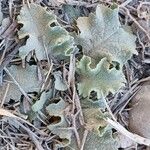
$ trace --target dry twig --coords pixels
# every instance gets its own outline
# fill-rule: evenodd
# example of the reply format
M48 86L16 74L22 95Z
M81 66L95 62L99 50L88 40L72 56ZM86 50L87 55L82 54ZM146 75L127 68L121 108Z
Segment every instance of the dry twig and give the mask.
M110 119L111 118L106 118L105 121L109 123L111 125L119 132L126 136L135 142L139 144L143 144L147 146L150 146L150 139L145 138L140 136L136 134L134 134L125 129L122 125L117 122Z

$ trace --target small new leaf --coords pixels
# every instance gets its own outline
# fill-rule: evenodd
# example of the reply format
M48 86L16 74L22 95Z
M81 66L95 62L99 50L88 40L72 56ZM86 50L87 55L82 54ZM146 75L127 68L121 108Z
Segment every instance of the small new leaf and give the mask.
M115 93L114 92L117 90L123 85L123 83L125 80L124 76L121 70L116 70L116 68L109 69L110 65L106 58L101 59L101 61L97 64L95 68L91 68L90 66L91 62L91 58L87 56L84 55L83 57L77 65L77 71L80 77L80 82L78 85L79 94L80 94L84 97L85 97L89 96L91 91L93 91L97 92L97 97L100 98L102 97L102 92L105 97L109 92Z
M68 55L71 50L72 50L73 46L73 39L66 30L59 25L56 19L56 16L50 12L47 12L46 9L39 5L31 3L30 8L26 5L23 6L21 10L20 14L18 17L18 23L24 24L23 25L23 26L18 33L20 39L24 38L24 37L28 36L28 38L26 44L19 49L19 53L22 59L26 59L25 58L31 50L35 50L37 59L41 60L46 58L46 52L55 56L60 55Z
M103 5L98 5L96 10L96 14L90 14L89 17L80 17L77 21L77 25L80 31L80 35L75 35L76 42L83 47L83 53L88 56L89 56L98 61L102 58L106 57L110 61L115 61L121 64L122 65L129 59L130 59L133 53L137 53L135 50L136 46L135 43L136 37L133 35L128 26L128 32L122 27L119 21L118 16L118 8L114 9L113 10Z

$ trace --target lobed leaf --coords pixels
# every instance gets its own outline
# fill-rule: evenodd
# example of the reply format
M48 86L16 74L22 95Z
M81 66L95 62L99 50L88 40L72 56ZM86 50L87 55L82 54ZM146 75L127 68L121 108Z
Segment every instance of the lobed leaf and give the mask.
M72 133L71 130L67 129L68 128L68 124L65 117L65 110L68 105L64 100L60 98L58 102L54 103L51 104L46 107L46 109L49 114L53 119L53 123L52 121L51 123L48 127L49 130L54 134L58 135L62 141L63 142L58 143L58 147L61 146L59 147L64 147L68 145L69 145L70 141L71 141L71 137Z
M84 150L118 150L118 144L116 140L112 135L112 131L109 129L102 135L104 136L99 136L101 135L94 133L96 132L88 132L85 143L84 144ZM77 144L74 137L73 139L72 137L72 141L71 143L67 148L66 146L65 150L71 150L69 149L75 150L79 149L77 148ZM78 130L80 131L78 131L81 136L82 138L84 134L84 131L81 129Z
M136 46L135 43L136 37L133 35L128 26L128 31L126 31L124 27L120 24L118 16L118 8L114 9L113 10L103 5L98 5L96 10L96 14L90 14L89 17L82 17L78 18L77 23L77 25L80 31L80 35L75 35L76 43L82 46L84 55L90 56L90 57L94 59L98 62L101 59L105 57L110 61L114 61L119 63L122 65L129 59L130 59L133 53L137 53L135 50Z
M109 69L110 67L110 65L106 58L101 59L101 61L97 64L95 68L92 69L90 66L91 62L91 58L87 56L83 56L83 57L77 65L77 71L80 77L80 82L78 85L79 94L83 95L83 97L86 97L90 95L90 92L94 91L97 92L97 97L100 98L101 98L103 92L104 97L105 95L106 97L108 93L111 92L113 93L120 88L125 80L124 76L121 70L116 70L116 68Z
M32 3L31 2L30 7L30 8L26 5L23 6L21 10L20 14L18 17L18 23L24 24L23 25L23 26L18 33L20 39L24 38L24 37L28 36L28 38L26 44L19 49L19 54L23 60L25 58L31 50L35 50L37 58L41 60L46 58L46 51L50 54L55 56L60 55L69 55L69 52L72 50L73 46L73 39L66 30L59 25L56 19L56 16L51 12L47 12L46 9L39 5Z
M103 135L103 131L101 130L100 132L100 128L103 129L107 126L107 124L104 120L103 117L104 119L104 115L101 111L100 106L101 101L97 101L93 102L92 100L88 99L89 100L85 99L81 99L81 105L84 118L86 129L92 132L94 132L98 134L101 134L101 136Z
M95 132L90 132L87 137L86 140L85 144L84 145L84 149L87 150L92 150L90 149L97 150L118 150L118 145L116 141L112 136L112 134L111 130L107 130L109 131L106 131L102 137L100 135L93 133Z

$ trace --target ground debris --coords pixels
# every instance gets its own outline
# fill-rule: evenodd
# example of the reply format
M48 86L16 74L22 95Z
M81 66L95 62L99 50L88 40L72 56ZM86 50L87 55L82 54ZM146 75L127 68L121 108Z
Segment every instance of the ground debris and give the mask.
M145 145L150 145L150 127L149 106L150 101L149 97L150 91L150 5L149 0L1 0L0 3L0 149L5 150L9 149L16 150L61 150L68 150L72 149L77 150L90 150L94 148L98 150L116 150L120 148L125 150L130 149L149 150ZM78 85L85 79L86 77L82 91L90 90L89 94L82 95ZM78 64L80 64L84 57L90 59L85 59L81 67L85 74L80 75L77 70ZM104 60L107 65L107 71L100 66ZM107 75L114 70L115 79L112 83L112 76ZM101 88L102 84L106 85L103 90L96 90ZM116 72L121 72L122 81ZM47 17L52 17L50 23ZM89 60L95 63L88 63ZM87 72L88 68L91 71ZM24 54L20 55L22 51Z

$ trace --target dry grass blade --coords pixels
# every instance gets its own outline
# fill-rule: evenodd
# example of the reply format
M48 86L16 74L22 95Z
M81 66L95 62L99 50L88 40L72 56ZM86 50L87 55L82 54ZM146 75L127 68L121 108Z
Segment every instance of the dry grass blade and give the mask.
M84 145L89 131L87 130L84 131L84 132L82 141L80 150L84 150Z
M138 22L130 13L128 9L125 7L119 7L122 8L126 11L126 13L129 17L137 26L137 27L143 31L147 37L150 42L150 36L148 32L147 34L147 32Z
M24 43L24 39L22 40L20 40L18 44L15 42L12 43L10 47L8 47L6 51L8 52L9 50L10 53L6 55L5 54L5 59L3 60L0 66L0 72L7 66L17 53L20 46Z
M51 61L48 72L46 76L45 81L44 80L43 84L41 88L41 93L46 87L46 85L50 77L50 75L52 71L53 65L52 61Z
M46 136L48 135L37 128L32 124L25 120L17 116L5 109L1 108L0 109L0 115L2 116L11 117L21 121L27 124L32 127L38 132L40 132L38 133L44 136Z
M128 137L129 141L136 143L134 149L143 150L150 146L150 139L145 134L141 134L130 127L130 111L133 110L132 103L135 96L147 81L150 81L150 48L149 50L150 38L149 30L150 24L150 2L142 0L40 0L8 0L10 1L1 0L0 5L0 87L2 93L0 99L0 114L1 118L0 123L0 150L10 149L13 150L50 150L54 149L57 150L61 149L70 150L89 150L94 149L103 150L126 149L120 146L125 143L114 137L112 128L117 130L116 136L120 135ZM84 91L88 86L92 87L88 95L83 96L79 89L77 89L78 85L85 77L85 84L82 86ZM114 85L120 80L120 85L107 92L103 92L99 89L99 97L96 88L99 82L98 88L107 80L104 91ZM58 82L58 86L55 86L56 80L55 73L59 72L58 77L66 83L65 90L58 89L62 84ZM22 79L28 79L24 82L32 86L35 82L33 81L34 77L40 82L37 86L38 90L30 89L24 84ZM18 99L12 98L8 98L9 93L13 95L16 93L14 89L10 92L12 85L16 88L20 95ZM86 58L81 65L81 71L86 70L80 74L78 71L78 64L83 56L90 58L90 64ZM98 66L95 72L94 68L96 64L106 57L109 57L102 64L107 67L103 69ZM139 116L143 113L149 115L146 109L147 103L135 116ZM31 67L35 66L35 75L33 78L27 76L32 74L33 69L27 71L27 64ZM129 56L123 61L125 55L120 50L127 50L132 50ZM64 103L63 108L58 109L62 105L53 106L59 102L58 96L62 98ZM39 99L43 102L36 106L40 111L34 111L33 106ZM15 73L15 67L21 66L20 70L26 69L27 75L23 71ZM24 46L24 52L29 51L22 58L21 50ZM139 126L141 120L137 119L137 124L141 130L146 127ZM115 72L107 77L108 72L114 68ZM45 105L51 105L48 112ZM115 145L116 140L120 143L119 147ZM115 76L119 70L121 76ZM45 92L45 96L42 100L41 95ZM98 113L102 108L102 115ZM40 42L41 49L37 47ZM145 119L142 123L147 125ZM115 84L110 84L112 79ZM148 93L143 95L147 98ZM126 67L122 66L127 62ZM77 11L72 11L72 7ZM128 43L132 38L132 43ZM98 53L104 51L102 55ZM100 117L100 122L96 117ZM64 119L66 124L62 124ZM132 149L129 145L127 149ZM19 78L16 74L20 76L21 82ZM141 96L144 92L138 94ZM54 110L53 114L51 114L53 108ZM61 138L62 131L64 134ZM87 71L88 66L90 71ZM102 78L102 81L97 80ZM137 104L135 109L138 109ZM77 36L79 40L77 43ZM101 76L98 74L102 72ZM62 118L62 111L64 114ZM43 56L41 57L41 51Z
M27 131L27 132L32 140L36 146L38 150L44 150L42 146L40 144L36 137L38 136L34 134L30 129L26 127L16 120L16 123L20 126L26 131ZM21 120L19 119L24 120L16 116L10 112L4 109L0 108L0 115L10 117L12 117Z
M10 112L4 109L0 108L0 115L10 117L17 118L15 119L20 118L16 116Z
M120 7L124 7L129 4L129 3L133 1L134 0L127 0L121 4Z
M28 134L36 146L37 149L40 150L44 150L40 143L37 139L37 135L34 134L31 130L20 123L21 122L16 121L16 123L24 129Z
M71 84L71 83L74 84L72 82L74 81L75 69L75 54L71 54L70 61L69 69L68 78L68 86L72 85Z

